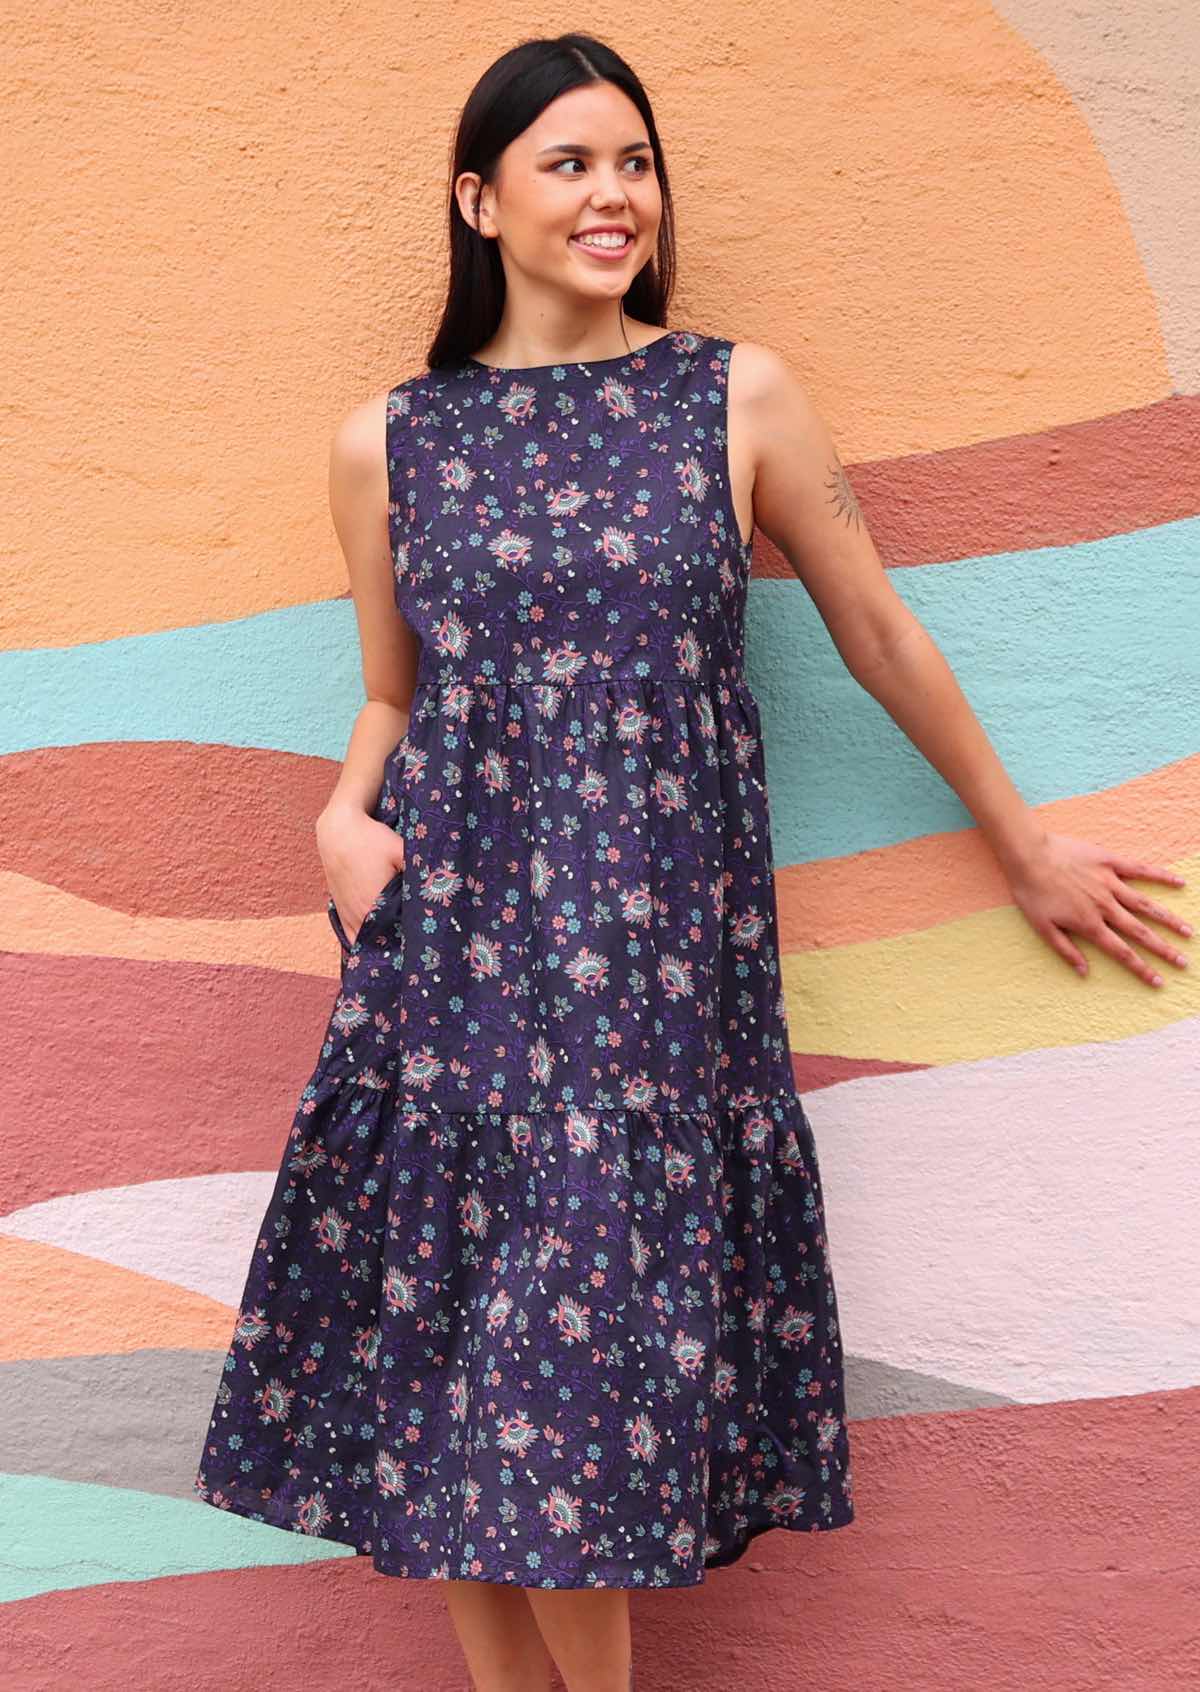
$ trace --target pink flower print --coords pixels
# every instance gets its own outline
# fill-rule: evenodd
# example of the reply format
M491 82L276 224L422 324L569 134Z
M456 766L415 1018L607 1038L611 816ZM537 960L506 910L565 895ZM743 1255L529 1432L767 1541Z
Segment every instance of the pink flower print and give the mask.
M729 926L730 942L735 946L756 949L767 925L754 906L735 917Z
M300 1531L314 1537L322 1534L332 1519L332 1511L329 1509L325 1492L317 1491L299 1500L297 1506L297 1525Z
M629 531L611 525L605 527L596 541L596 549L611 568L616 569L636 563L638 556L635 536Z
M501 396L496 408L507 421L515 423L528 420L537 411L535 390L531 385L515 380L511 382L507 395Z
M392 566L394 581L400 587L404 587L408 575L410 556L410 543L402 540L396 542L392 557ZM389 505L389 512L394 517L399 515L399 506Z
M380 1339L380 1332L378 1326L373 1324L365 1328L355 1328L351 1353L355 1360L369 1370L374 1370L377 1366L377 1362Z
M689 498L701 503L706 496L712 477L705 471L701 462L696 457L692 456L676 463L675 468L681 491Z
M628 384L611 377L605 379L601 387L596 390L597 397L601 399L609 415L614 418L633 418L636 414L636 405L633 388Z
M716 717L708 694L702 692L695 696L697 714L701 735L707 739L715 738L717 733Z
M452 722L466 723L474 701L474 693L471 687L462 683L453 683L444 690L441 701L441 714Z
M736 1372L730 1363L724 1360L718 1359L714 1371L713 1389L715 1397L720 1401L726 1402L732 1397L736 1387Z
M529 1075L530 1079L543 1086L548 1084L553 1071L554 1060L546 1041L541 1037L529 1048Z
M424 1046L418 1052L408 1054L401 1070L401 1082L407 1088L419 1087L426 1091L430 1090L434 1081L444 1072L445 1064L434 1056L428 1047Z
M569 1345L590 1340L590 1307L582 1305L565 1293L559 1299L549 1318L557 1326L561 1338Z
M260 1421L265 1424L286 1422L289 1417L296 1390L286 1387L280 1380L273 1378L253 1396L258 1410Z
M389 1267L385 1275L383 1286L385 1307L390 1314L411 1313L415 1311L417 1302L416 1295L417 1283L416 1278L393 1267Z
M669 954L664 954L659 961L659 979L668 999L674 1001L681 998L694 996L695 989L692 978L692 964L688 961L679 959Z
M382 1447L377 1450L375 1460L375 1477L380 1491L386 1496L402 1496L406 1489L406 1462L395 1457L387 1448Z
M438 468L441 488L461 493L468 491L477 474L460 455L439 461Z
M642 745L645 732L651 721L650 713L637 704L627 703L619 708L616 719L616 734L619 741Z
M458 1201L462 1225L465 1230L479 1239L486 1236L493 1211L484 1202L481 1193L477 1190L471 1190Z
M320 1216L312 1220L309 1227L316 1233L318 1249L324 1252L331 1250L341 1252L345 1250L348 1242L350 1230L348 1221L330 1206Z
M608 782L603 774L589 766L585 768L585 772L576 785L576 791L582 803L594 809L600 808L607 798Z
M449 1411L452 1419L465 1422L469 1407L469 1392L465 1375L460 1374L449 1382L446 1391L449 1404Z
M748 767L753 759L754 753L758 745L758 737L745 731L735 729L732 733L732 743L735 762L741 767Z
M807 1164L795 1130L788 1129L777 1152L777 1159L780 1165L794 1173L807 1174Z
M508 527L488 542L488 549L498 562L511 569L515 569L525 564L532 556L533 544L530 537L519 534Z
M648 884L642 883L633 888L626 890L621 896L622 917L625 922L645 928L650 927L653 905L651 890Z
M759 1332L765 1329L766 1302L762 1297L747 1300L747 1326L753 1331Z
M567 642L545 654L543 658L543 670L547 681L573 682L575 678L586 665L587 660L571 642Z
M520 1410L510 1415L496 1418L497 1436L497 1447L507 1454L524 1458L539 1435L526 1413Z
M635 1076L626 1078L622 1090L623 1105L627 1109L648 1109L657 1093L657 1085L642 1072Z
M607 985L610 962L605 955L583 946L571 961L564 965L565 972L580 992L594 992Z
M461 619L453 612L448 612L433 629L434 646L441 655L456 658L464 658L470 638L470 631Z
M552 720L558 715L564 696L563 689L545 684L534 684L530 690L535 707L539 714L547 720Z
M793 1348L807 1342L811 1339L815 1317L812 1311L799 1311L793 1305L788 1305L784 1312L773 1325L772 1331L778 1336L784 1345Z
M703 1342L679 1329L671 1346L671 1354L681 1373L688 1378L694 1379L699 1375L707 1349Z
M695 1159L693 1155L669 1143L664 1156L663 1168L665 1178L669 1187L682 1188L693 1184L695 1177Z
M540 1501L539 1510L546 1516L552 1531L559 1537L566 1531L578 1532L581 1525L581 1498L570 1495L562 1486L551 1486L548 1494Z
M304 1140L297 1151L288 1158L288 1165L291 1170L310 1175L322 1167L328 1160L325 1148L317 1141Z
M428 760L428 754L425 750L411 745L405 747L403 755L403 766L401 774L401 782L407 786L417 786L423 778Z
M469 971L473 979L478 981L497 977L501 973L500 948L498 944L485 935L473 933L467 945L463 947L463 955L467 958Z
M676 637L674 643L676 651L676 666L682 674L692 678L698 677L703 653L703 648L693 632L689 630Z
M842 1424L838 1415L822 1415L818 1421L817 1440L817 1451L827 1453L833 1448Z
M572 1107L566 1112L565 1133L567 1143L572 1152L578 1155L595 1152L599 1147L598 1118L593 1115Z
M739 586L741 578L734 570L728 559L723 557L720 562L718 569L718 574L721 594L729 596L736 592Z
M695 1530L682 1517L673 1532L668 1536L667 1542L677 1564L683 1565L691 1561L695 1546Z
M653 1463L662 1438L646 1414L642 1413L626 1421L624 1425L627 1436L626 1449L635 1460Z
M806 1489L781 1483L763 1500L772 1516L778 1521L789 1519L797 1514L806 1495Z
M514 1301L508 1292L502 1289L489 1302L486 1314L486 1321L489 1332L497 1332L503 1329L514 1307Z
M422 899L448 907L454 897L463 886L463 878L450 862L444 859L440 865L429 870L423 878L421 889Z
M563 488L552 490L547 500L547 514L553 517L569 517L575 515L586 506L591 497L586 491L579 489L576 483L569 483Z
M522 1115L514 1115L507 1118L507 1125L510 1142L514 1150L521 1152L526 1151L533 1144L533 1124L529 1117Z
M331 1023L335 1031L347 1037L370 1021L370 1013L364 997L360 994L339 993L331 1017Z
M742 1147L748 1154L761 1154L766 1147L773 1131L773 1121L769 1114L761 1110L752 1110L747 1115L742 1126Z
M662 810L669 814L685 809L687 804L686 790L678 778L667 769L655 769L651 790L658 801Z
M643 1276L651 1260L651 1252L637 1227L633 1225L630 1230L630 1238L629 1260L635 1272L639 1277Z
M477 764L476 771L482 777L485 788L489 793L509 792L511 784L509 769L510 760L490 750Z
M549 893L556 871L542 848L536 848L531 855L530 883L532 895L541 901Z
M271 1330L270 1324L265 1317L265 1313L257 1306L253 1311L240 1313L235 1324L233 1338L234 1342L248 1352L252 1351L257 1343L266 1338Z
M483 1491L482 1484L475 1476L469 1476L464 1484L462 1491L464 1518L469 1520L477 1516L479 1512L479 1506ZM473 1565L477 1572L482 1569L482 1564L475 1558Z

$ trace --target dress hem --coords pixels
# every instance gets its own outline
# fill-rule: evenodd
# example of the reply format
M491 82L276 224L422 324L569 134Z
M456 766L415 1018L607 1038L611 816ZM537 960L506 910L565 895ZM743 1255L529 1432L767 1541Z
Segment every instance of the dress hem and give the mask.
M711 1571L736 1564L759 1537L768 1532L805 1533L829 1532L855 1523L855 1504L844 1497L835 1502L830 1513L809 1519L783 1520L761 1520L749 1523L742 1537L723 1545L691 1572L681 1572L679 1578L656 1582L634 1578L637 1571L663 1564L660 1555L612 1567L612 1572L599 1579L541 1581L480 1573L445 1574L446 1558L391 1558L385 1553L366 1549L358 1539L333 1533L307 1534L291 1520L273 1519L263 1509L264 1502L257 1494L244 1494L224 1486L214 1489L220 1497L196 1495L194 1501L282 1531L296 1533L315 1543L337 1544L349 1547L360 1557L371 1557L376 1571L387 1578L440 1581L457 1580L541 1589L579 1590L625 1588L650 1591L701 1586Z

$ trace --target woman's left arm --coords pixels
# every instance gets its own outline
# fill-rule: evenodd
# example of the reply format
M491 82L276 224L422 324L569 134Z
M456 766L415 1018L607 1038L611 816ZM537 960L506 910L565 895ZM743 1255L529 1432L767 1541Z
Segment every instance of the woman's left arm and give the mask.
M1113 851L1091 841L1049 831L1022 799L934 640L893 588L876 551L828 428L790 367L767 346L737 341L730 363L730 427L744 432L741 443L754 465L753 520L784 554L811 595L850 674L875 698L966 805L998 858L1018 906L1039 936L1084 976L1088 962L1069 934L1092 941L1151 986L1162 986L1162 976L1133 949L1132 940L1181 968L1188 959L1143 919L1152 919L1186 937L1193 931L1180 916L1126 884L1127 876L1181 888L1186 881L1170 869Z

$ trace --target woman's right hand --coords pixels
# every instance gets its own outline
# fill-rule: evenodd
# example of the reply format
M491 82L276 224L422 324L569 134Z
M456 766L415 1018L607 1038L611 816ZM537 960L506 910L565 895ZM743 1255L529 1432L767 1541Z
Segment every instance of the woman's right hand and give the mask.
M405 866L404 836L357 807L331 806L321 813L316 824L317 843L329 892L351 944L355 942L361 923L388 881Z

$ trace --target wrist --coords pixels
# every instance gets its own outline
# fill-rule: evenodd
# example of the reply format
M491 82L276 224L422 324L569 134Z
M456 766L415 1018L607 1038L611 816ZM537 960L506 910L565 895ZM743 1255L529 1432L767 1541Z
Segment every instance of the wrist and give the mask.
M1042 856L1048 844L1048 831L1036 817L1032 816L1020 827L990 841L994 852L1006 874L1010 876L1024 872Z
M340 828L346 821L369 814L369 808L363 803L346 794L339 794L335 790L317 817L315 827L318 838L332 829Z

